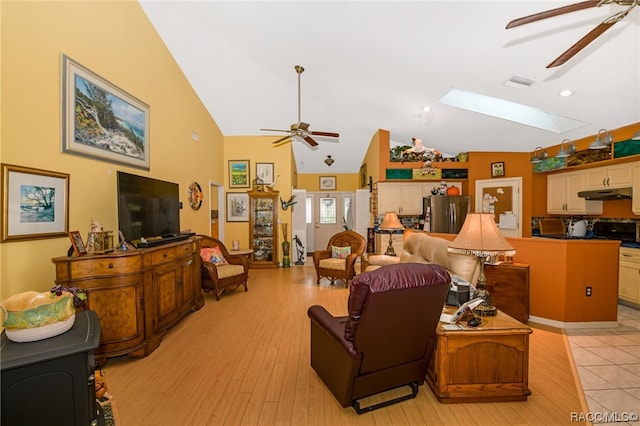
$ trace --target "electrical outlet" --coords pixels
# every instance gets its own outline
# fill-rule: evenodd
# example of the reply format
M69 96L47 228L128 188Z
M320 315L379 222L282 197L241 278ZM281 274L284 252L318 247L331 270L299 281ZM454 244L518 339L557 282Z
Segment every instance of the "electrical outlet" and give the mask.
M592 296L592 288L591 286L587 286L586 289L586 296L588 297Z

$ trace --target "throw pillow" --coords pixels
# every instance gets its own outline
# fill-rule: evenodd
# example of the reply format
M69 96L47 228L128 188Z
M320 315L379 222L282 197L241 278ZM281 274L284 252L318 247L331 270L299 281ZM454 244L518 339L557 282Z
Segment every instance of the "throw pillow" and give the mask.
M344 247L331 246L332 252L332 258L342 259L346 259L349 254L351 254L351 248L350 246Z
M213 263L215 265L223 265L228 263L219 247L215 247L211 248L201 248L201 257L204 261Z

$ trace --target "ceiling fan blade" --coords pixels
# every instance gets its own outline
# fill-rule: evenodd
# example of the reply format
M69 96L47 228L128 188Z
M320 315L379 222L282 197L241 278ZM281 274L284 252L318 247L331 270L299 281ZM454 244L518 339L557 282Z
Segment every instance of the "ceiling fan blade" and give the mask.
M303 139L310 145L315 147L315 146L319 145L318 144L314 139L309 136L305 136Z
M598 0L591 1L586 1L562 7L553 9L538 13L512 20L506 26L507 29L541 20L560 15L593 7L597 7L601 2Z
M310 134L319 136L334 137L338 138L340 136L338 135L340 134L331 132L315 131L311 131Z
M612 26L616 22L606 23L608 22L603 22L596 27L587 34L581 39L563 53L545 68L550 68L562 65L585 47Z
M283 132L287 132L288 134L289 130L272 129L267 129L263 128L259 130L264 131L268 131Z
M298 129L305 131L308 131L310 124L303 122L299 122L298 125Z
M273 142L273 144L277 144L282 142L288 139L291 139L291 135L287 135L287 136L281 138Z

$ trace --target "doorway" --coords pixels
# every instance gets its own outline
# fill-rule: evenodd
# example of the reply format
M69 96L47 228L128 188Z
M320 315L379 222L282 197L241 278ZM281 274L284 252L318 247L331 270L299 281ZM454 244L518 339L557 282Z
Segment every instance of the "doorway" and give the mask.
M307 242L313 241L313 245L309 244L314 250L325 250L330 238L337 233L347 229L353 229L354 220L355 192L308 192L307 196L309 204L313 204L311 220L308 221L308 226L307 233L313 235Z
M474 211L484 213L490 213L494 214L494 218L503 236L510 237L522 237L522 196L521 192L522 182L522 177L509 178L477 180L475 184L475 201L476 207Z
M210 180L209 185L210 192L209 196L210 226L210 236L224 242L224 214L225 210L224 195L224 186L221 184Z

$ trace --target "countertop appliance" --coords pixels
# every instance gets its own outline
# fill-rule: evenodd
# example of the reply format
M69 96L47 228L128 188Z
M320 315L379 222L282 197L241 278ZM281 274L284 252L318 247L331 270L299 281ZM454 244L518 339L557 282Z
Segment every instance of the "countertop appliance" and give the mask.
M596 221L593 226L594 238L601 239L620 240L622 246L628 247L639 248L640 246L640 222L626 222L604 221Z
M570 238L584 238L587 233L587 220L572 220L569 225L567 235Z
M466 195L451 196L447 195L433 195L423 199L423 212L425 220L423 229L428 232L441 233L448 233L455 234L459 232L465 220L467 214L470 210L471 205L470 196Z

